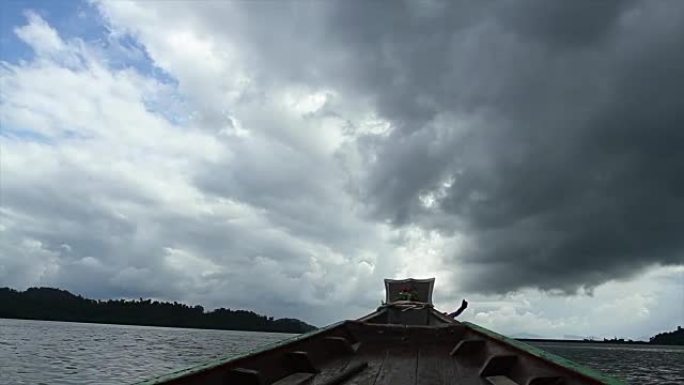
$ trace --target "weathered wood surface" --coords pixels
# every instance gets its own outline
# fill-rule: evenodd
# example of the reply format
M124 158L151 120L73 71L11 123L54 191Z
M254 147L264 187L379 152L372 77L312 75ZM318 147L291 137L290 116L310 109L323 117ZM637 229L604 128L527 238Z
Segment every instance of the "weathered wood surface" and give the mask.
M376 379L374 384L379 385L408 384L416 384L417 348L406 346L389 347L386 352L384 363L381 370Z
M448 345L435 345L431 346L427 345L419 347L417 357L416 375L417 383L424 384L447 385L455 385L461 383L456 375L455 361L449 354Z
M550 354L511 340L475 325L448 320L430 308L398 311L423 311L432 317L428 325L402 324L387 324L382 311L375 312L359 321L348 321L284 342L263 350L228 360L212 363L142 383L148 385L192 384L215 385L457 385L580 385L622 384L618 381L603 378Z
M350 361L350 365L356 364L361 362L365 362L369 365L366 369L347 381L344 385L370 385L374 384L377 378L382 371L388 355L384 349L379 349L375 346L362 346L356 356Z

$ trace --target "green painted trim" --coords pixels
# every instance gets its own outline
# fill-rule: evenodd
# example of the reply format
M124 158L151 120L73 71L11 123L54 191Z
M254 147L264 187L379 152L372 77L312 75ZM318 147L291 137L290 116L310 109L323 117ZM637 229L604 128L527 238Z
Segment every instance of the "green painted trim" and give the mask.
M293 343L297 342L328 331L344 324L347 321L341 321L313 331L267 345L245 353L221 358L202 364L170 373L157 376L134 384L135 385L160 385L172 380L178 379L182 377L188 376L218 367L237 360L252 356Z
M543 350L539 348L525 343L499 334L476 324L464 321L462 324L480 333L526 352L543 360L548 361L595 380L608 385L625 385L626 383L621 380L587 367L565 358Z

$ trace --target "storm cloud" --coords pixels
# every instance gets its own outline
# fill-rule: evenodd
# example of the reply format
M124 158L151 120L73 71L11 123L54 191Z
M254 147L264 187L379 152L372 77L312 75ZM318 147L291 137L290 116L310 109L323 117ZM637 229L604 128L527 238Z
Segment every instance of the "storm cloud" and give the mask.
M410 209L404 222L416 220L449 232L452 222L432 223L431 210L453 219L470 238L463 255L466 261L479 265L468 285L481 290L509 290L524 286L569 290L581 285L593 286L611 278L628 276L651 264L676 264L684 262L684 199L684 152L684 133L681 129L684 107L681 91L684 81L681 44L684 31L680 13L670 13L669 3L658 6L612 7L608 12L587 6L582 12L550 9L548 5L522 22L523 27L511 26L519 38L510 52L503 46L494 64L472 74L487 89L495 89L497 93L478 97L472 103L474 114L484 121L481 126L472 128L465 139L439 143L445 152L433 163L443 165L422 172L449 179L449 186L440 191L432 209L415 207L416 197L432 188L423 185L412 188L413 205L400 201L382 201L383 213L391 213L401 221L401 212L386 211L388 205ZM411 142L407 147L429 150L424 141L398 134L396 140ZM472 98L473 94L447 93L434 99ZM381 150L394 160L396 146L388 142ZM580 42L566 37L588 34L582 37ZM380 181L388 175L380 168ZM579 25L567 25L569 17ZM496 79L505 72L507 79ZM472 57L481 56L476 49Z
M396 5L346 3L244 7L236 23L245 29L222 28L229 35L240 35L262 77L286 78L335 90L348 100L363 100L389 127L380 133L360 133L355 141L364 165L353 173L351 191L370 217L400 227L413 225L466 239L462 247L444 260L445 268L465 271L458 278L465 290L501 292L527 287L573 292L582 287L589 289L611 279L629 277L652 265L675 265L684 262L684 178L684 134L680 126L684 109L683 25L682 6L676 2L649 3L610 1L596 3L531 1L487 3L429 1ZM346 116L332 99L322 111L333 116ZM273 36L276 30L288 37L288 45Z
M461 277L465 289L481 291L505 291L528 287L575 292L580 287L590 288L611 279L628 277L654 264L675 265L684 262L684 131L680 128L684 117L684 66L682 6L674 1L652 4L613 1L596 3L532 1L483 5L476 9L447 3L424 4L425 8L349 9L332 12L334 33L362 64L353 67L358 93L373 95L378 110L395 128L384 138L363 138L374 159L364 176L362 200L368 203L374 216L399 226L416 225L466 237L465 246L445 264L469 266Z
M279 316L296 316L318 324L360 314L380 303L383 277L438 276L437 302L452 306L466 293L480 298L472 319L490 326L503 319L521 327L540 317L528 302L530 297L560 320L565 316L548 294L564 294L567 301L591 301L570 295L600 288L612 301L591 316L598 319L620 309L647 319L663 301L676 301L684 258L684 116L684 2L552 1L450 2L432 1L387 4L354 2L97 2L84 4L78 9L97 25L91 28L58 28L48 11L27 9L3 39L24 45L31 55L4 54L0 70L2 134L0 286L54 285L96 297L145 296L218 306L244 307ZM550 320L536 325L548 332L582 333L582 318L570 326ZM667 281L673 290L656 298L656 283ZM643 291L626 302L618 288ZM660 313L663 325L679 316L671 311ZM632 336L644 327L626 325Z

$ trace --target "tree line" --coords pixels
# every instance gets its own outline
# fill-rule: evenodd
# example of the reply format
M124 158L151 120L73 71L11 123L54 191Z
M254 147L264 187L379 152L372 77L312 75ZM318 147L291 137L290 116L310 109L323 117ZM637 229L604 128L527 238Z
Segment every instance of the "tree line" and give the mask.
M605 339L604 337L603 341L584 340L590 342L602 342L616 344L646 344L669 345L684 345L684 329L679 325L676 330L670 332L666 332L660 333L654 336L649 338L649 341L634 341L630 339L626 340L621 338Z
M176 302L163 302L146 299L132 300L93 300L60 289L43 287L41 288L30 288L23 292L8 288L0 288L0 318L9 318L39 320L158 326L256 331L295 333L302 333L315 329L315 327L299 320L287 318L277 319L257 314L251 311L220 308L207 313L202 306L190 306Z
M664 332L656 335L650 338L650 343L654 344L667 345L684 345L684 328L678 326L676 330L669 332Z

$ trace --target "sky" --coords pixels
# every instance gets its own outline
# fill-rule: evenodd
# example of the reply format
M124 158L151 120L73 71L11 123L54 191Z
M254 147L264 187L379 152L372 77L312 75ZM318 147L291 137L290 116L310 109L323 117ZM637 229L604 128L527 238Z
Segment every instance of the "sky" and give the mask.
M437 278L434 299L437 308L452 312L465 297L471 304L460 318L512 336L646 338L684 323L684 1L408 1L389 6L382 2L105 1L61 2L11 0L3 3L0 32L0 285L21 289L33 286L60 287L91 298L152 298L213 307L243 308L278 317L295 317L319 326L361 316L381 305L384 278Z

